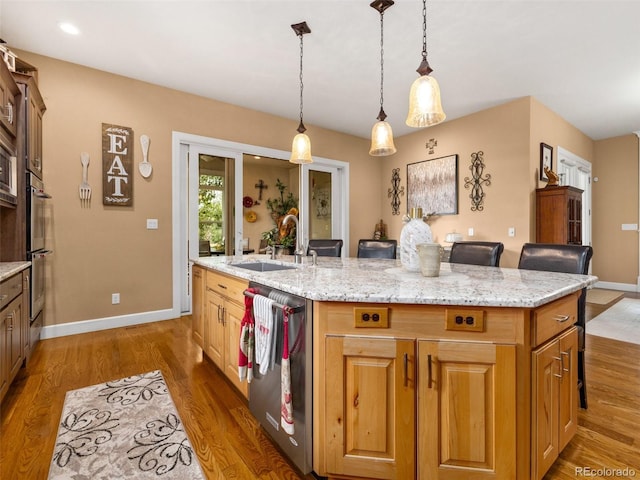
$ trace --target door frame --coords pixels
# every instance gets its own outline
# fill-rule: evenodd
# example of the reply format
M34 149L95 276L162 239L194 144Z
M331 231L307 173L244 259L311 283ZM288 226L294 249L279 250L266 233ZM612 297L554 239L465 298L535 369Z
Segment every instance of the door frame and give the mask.
M189 198L188 165L189 145L197 145L208 150L218 152L217 155L235 159L235 251L242 252L243 224L242 192L243 188L243 155L248 154L288 160L291 152L176 131L172 131L172 309L175 316L191 313L191 268L193 264L189 251L189 201L183 200ZM346 162L314 156L314 168L335 168L339 177L337 181L342 209L338 214L343 217L340 222L348 250L349 200L349 164ZM309 194L303 179L303 173L308 165L303 165L300 169L300 209L303 238L308 238L308 231L305 227L305 214L308 210Z
M583 189L582 202L582 220L583 230L582 234L583 240L583 245L592 245L592 180L592 163L584 159L562 147L558 145L557 150L557 162L556 170L561 174L561 165L563 165L568 169L575 169L586 175L587 179L586 184L578 184L570 179L570 184L566 180L561 183Z

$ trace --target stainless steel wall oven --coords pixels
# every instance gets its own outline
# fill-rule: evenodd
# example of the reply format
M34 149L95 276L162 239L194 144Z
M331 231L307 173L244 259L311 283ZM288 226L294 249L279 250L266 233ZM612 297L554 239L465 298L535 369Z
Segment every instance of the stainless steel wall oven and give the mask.
M46 257L54 252L45 248L45 231L46 205L47 199L51 198L45 191L43 182L32 173L27 172L27 243L26 247L28 260L31 260L31 268L30 309L31 333L32 346L39 338L43 323L43 311L45 300Z

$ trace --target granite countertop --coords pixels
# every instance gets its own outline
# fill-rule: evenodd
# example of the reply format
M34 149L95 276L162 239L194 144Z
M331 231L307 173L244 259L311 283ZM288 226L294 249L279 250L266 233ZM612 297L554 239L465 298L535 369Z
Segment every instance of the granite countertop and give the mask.
M595 283L598 277L593 276L457 264L442 263L439 277L423 277L420 272L408 272L403 269L399 260L318 257L318 266L311 266L311 257L305 257L302 264L293 264L293 256L286 256L271 261L267 255L246 255L241 257L203 257L193 260L195 264L313 300L322 301L422 304L515 307L535 308ZM237 267L235 264L261 262L291 266L296 268L276 271L260 272Z
M25 261L20 261L18 262L0 262L0 281L3 281L18 273L27 268L31 265L31 262Z

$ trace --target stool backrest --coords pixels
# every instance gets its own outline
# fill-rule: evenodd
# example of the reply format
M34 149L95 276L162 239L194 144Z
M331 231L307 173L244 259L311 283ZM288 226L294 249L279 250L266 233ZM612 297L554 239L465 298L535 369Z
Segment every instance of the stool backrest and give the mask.
M364 239L360 239L358 245L357 258L381 258L396 259L397 240L386 240Z
M504 248L503 242L468 241L466 242L456 242L452 244L449 260L450 263L456 263L489 266L499 266L500 258Z
M341 251L343 244L343 239L311 239L309 241L307 255L309 252L309 250L314 250L318 256L339 257L341 256Z

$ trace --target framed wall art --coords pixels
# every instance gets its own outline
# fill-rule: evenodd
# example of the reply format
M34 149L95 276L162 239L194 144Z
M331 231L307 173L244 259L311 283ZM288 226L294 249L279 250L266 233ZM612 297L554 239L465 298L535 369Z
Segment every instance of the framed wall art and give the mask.
M545 143L540 143L540 181L547 181L549 180L546 175L543 168L548 166L549 170L553 170L553 148Z
M425 214L433 214L442 215L458 213L458 155L452 155L444 157L413 163L407 165L407 206L408 212L412 208L421 208Z

